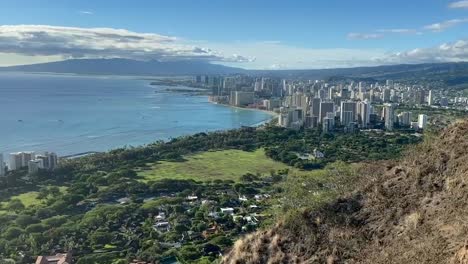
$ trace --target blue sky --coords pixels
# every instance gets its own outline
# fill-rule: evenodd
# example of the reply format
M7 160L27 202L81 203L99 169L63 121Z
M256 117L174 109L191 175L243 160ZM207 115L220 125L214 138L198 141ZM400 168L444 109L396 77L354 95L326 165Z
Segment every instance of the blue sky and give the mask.
M151 33L177 39L163 45L164 56L152 49L146 59L176 58L180 48L183 54L180 59L204 59L218 63L248 68L322 68L401 63L412 63L437 61L459 61L468 59L468 1L440 0L395 0L389 1L353 0L279 1L249 0L198 1L180 0L163 1L113 0L86 1L58 0L1 0L0 5L0 25L9 26L7 32L0 30L0 65L21 64L80 57L134 57L139 43L133 43L131 52L123 51L118 39L109 40L103 32L93 32L88 44L79 43L80 55L75 51L67 51L60 47L57 52L42 52L46 48L57 47L58 40L51 46L47 42L53 37L64 41L67 47L79 45L72 39L75 35L64 38L58 35L69 27L82 29L85 36L92 28L124 29L132 34ZM32 24L59 27L51 33L36 27L31 29ZM105 48L107 53L101 55L96 51L104 48L92 43L110 43ZM208 56L192 55L194 47L201 48ZM28 46L27 51L13 48L15 41ZM148 45L138 52L138 59L145 59L144 52L148 50ZM16 29L24 35L15 39L13 33ZM28 40L31 35L37 36ZM108 51L116 48L115 52Z

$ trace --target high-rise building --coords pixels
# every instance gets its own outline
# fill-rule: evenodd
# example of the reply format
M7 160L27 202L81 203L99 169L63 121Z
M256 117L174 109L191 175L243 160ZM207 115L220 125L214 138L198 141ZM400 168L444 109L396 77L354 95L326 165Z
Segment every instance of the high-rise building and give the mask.
M318 92L318 98L319 98L323 100L327 99L326 98L326 91L324 89L320 89Z
M318 125L318 116L306 116L305 120L305 124L304 124L306 128L316 128Z
M232 91L231 94L230 102L232 105L239 106L246 106L250 104L254 103L254 93L252 92Z
M446 97L442 97L440 100L440 105L443 107L447 107L449 102L448 103L448 98Z
M387 130L392 131L394 127L395 118L394 113L394 105L392 104L385 104L384 107L383 114L384 112L385 127Z
M334 86L332 86L328 88L328 99L331 100L334 98Z
M271 111L275 109L275 108L279 108L281 105L281 100L279 99L270 99L268 100L264 100L264 105L267 110Z
M343 99L349 99L350 97L350 93L348 89L346 88L342 88L340 92L340 97Z
M364 82L363 83L362 81L358 83L358 88L360 93L364 93L366 92Z
M319 98L312 98L310 102L310 115L312 116L319 117L320 115L320 107L321 99Z
M428 97L428 105L431 106L434 104L433 91L431 90L429 90Z
M367 128L370 122L370 116L372 109L372 107L370 103L366 101L362 101L364 102L359 102L357 105L357 116L358 124L359 124L361 128Z
M334 113L334 103L332 102L321 102L320 105L319 122L322 123L324 118L327 116L327 113Z
M259 92L262 91L263 87L262 86L263 82L262 81L257 79L254 84L254 90L255 92Z
M53 152L49 153L50 152L46 152L42 155L36 155L36 160L42 160L43 168L46 169L52 170L53 169L57 166L57 155L54 153Z
M391 98L391 90L387 88L385 88L384 90L383 88L382 95L382 101L385 102L389 102Z
M9 170L16 170L21 168L22 166L23 168L22 161L22 156L20 152L18 153L10 153L9 158Z
M394 85L394 84L393 80L386 80L386 86L393 87Z
M346 126L350 123L355 121L354 120L356 115L356 102L350 101L343 101L341 102L340 117L340 121L341 125Z
M0 176L5 176L5 165L3 157L3 154L0 153Z
M427 124L427 115L423 114L420 114L418 117L418 125L419 129L423 129L424 130L426 128Z
M340 121L342 126L347 127L352 123L354 123L354 116L355 116L353 112L351 111L341 111L340 116Z
M11 153L10 155L9 168L11 170L15 170L28 166L28 162L31 160L35 159L35 153L33 152L19 152L15 153Z
M420 89L415 92L415 103L418 105L423 105L425 101L425 90Z
M400 126L409 127L411 126L412 117L412 113L410 112L403 112L398 115L398 124L399 122Z
M335 122L334 115L333 117L332 113L328 113L326 117L323 120L322 125L322 129L323 133L327 133L331 132L334 128Z
M31 174L38 172L39 169L43 169L44 167L43 160L39 159L36 159L28 161L28 172Z

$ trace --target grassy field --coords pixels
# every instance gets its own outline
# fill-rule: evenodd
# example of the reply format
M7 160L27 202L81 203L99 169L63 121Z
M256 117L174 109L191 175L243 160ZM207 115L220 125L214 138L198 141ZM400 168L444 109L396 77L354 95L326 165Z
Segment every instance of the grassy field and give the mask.
M41 202L41 200L37 199L37 197L39 193L37 192L29 192L14 196L10 198L12 199L18 199L26 206L24 207L28 207L40 204Z
M182 162L160 162L156 164L152 164L150 170L139 171L139 175L143 177L146 181L166 178L177 179L191 179L205 181L218 179L225 180L239 180L242 175L249 172L254 174L259 173L263 175L269 174L270 170L276 170L288 168L288 166L268 158L265 154L263 148L252 152L248 152L237 150L232 150L205 152L185 157L186 161Z
M37 197L39 193L35 191L31 191L10 197L10 201L12 199L18 199L26 206L24 207L29 207L39 205L43 202L41 200L37 199ZM62 193L66 192L67 188L67 187L60 186L59 188ZM9 213L5 210L0 210L0 214L3 213ZM9 202L1 202L0 204L4 206Z

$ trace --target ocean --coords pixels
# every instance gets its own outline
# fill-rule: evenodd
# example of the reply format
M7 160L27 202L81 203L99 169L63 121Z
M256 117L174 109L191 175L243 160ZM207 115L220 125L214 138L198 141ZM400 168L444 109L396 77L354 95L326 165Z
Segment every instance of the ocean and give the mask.
M207 97L175 92L166 92L167 87L149 85L150 81L131 77L85 76L17 73L0 73L0 152L5 154L18 151L52 151L62 156L91 151L105 151L125 146L139 146L159 140L165 140L184 135L256 125L271 119L271 115L265 112L240 109L209 103Z

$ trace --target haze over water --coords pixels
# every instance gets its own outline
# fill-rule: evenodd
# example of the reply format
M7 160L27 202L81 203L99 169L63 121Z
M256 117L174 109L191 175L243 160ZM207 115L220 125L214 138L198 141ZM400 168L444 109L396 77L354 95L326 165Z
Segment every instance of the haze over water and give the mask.
M123 146L137 146L163 139L201 132L236 128L258 124L272 118L265 112L237 109L209 103L206 96L194 96L182 93L169 92L163 91L168 87L150 86L149 81L126 77L107 77L2 73L0 77L0 153L7 153L17 151L53 151L61 155L68 155L90 151L104 151Z

